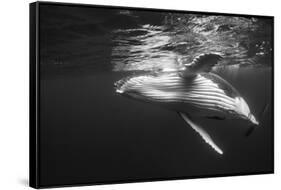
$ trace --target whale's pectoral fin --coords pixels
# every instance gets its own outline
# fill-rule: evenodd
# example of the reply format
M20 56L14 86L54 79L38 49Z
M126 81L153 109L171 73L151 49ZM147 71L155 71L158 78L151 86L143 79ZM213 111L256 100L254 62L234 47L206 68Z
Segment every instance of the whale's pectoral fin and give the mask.
M200 126L194 123L187 115L187 114L180 112L178 112L180 116L184 119L184 121L190 125L203 139L206 143L210 145L216 152L222 155L223 153L223 152L214 142L209 134Z

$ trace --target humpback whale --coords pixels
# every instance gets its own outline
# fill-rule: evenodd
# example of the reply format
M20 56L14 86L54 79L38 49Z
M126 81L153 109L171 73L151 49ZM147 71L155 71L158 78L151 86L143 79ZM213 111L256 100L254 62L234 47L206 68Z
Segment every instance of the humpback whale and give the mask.
M212 69L222 58L220 55L213 53L199 55L190 64L184 64L184 68L176 72L160 72L127 77L120 80L115 83L115 88L117 93L127 97L146 102L155 104L177 112L182 119L196 132L201 136L204 141L218 153L222 155L223 151L215 142L205 129L204 129L194 121L194 118L203 117L217 119L243 119L254 125L259 125L259 123L251 112L247 103L235 88L228 82L221 77L214 73L212 73Z

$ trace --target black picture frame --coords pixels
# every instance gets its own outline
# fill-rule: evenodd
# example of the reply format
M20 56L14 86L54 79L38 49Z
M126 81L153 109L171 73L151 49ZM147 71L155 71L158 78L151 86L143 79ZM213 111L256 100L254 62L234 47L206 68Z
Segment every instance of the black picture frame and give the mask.
M142 182L166 180L192 179L195 178L218 177L244 175L267 174L274 173L274 16L251 15L226 13L208 12L203 12L179 10L174 10L142 8L129 7L109 6L82 4L47 2L39 2L30 3L30 72L30 94L29 98L30 104L30 111L29 118L30 122L29 135L30 139L29 166L29 183L31 187L36 188L62 187L71 186L95 185L102 184L129 183L134 182ZM239 172L218 174L194 175L187 175L164 177L156 177L125 179L109 179L89 182L87 181L79 180L72 182L71 180L67 183L63 182L61 183L43 184L41 176L42 172L40 167L42 163L41 160L42 151L40 138L42 137L41 125L40 116L41 107L40 100L42 95L40 91L40 80L41 76L40 69L40 24L40 8L45 5L60 7L78 7L82 9L85 8L99 8L111 10L123 10L138 11L165 12L181 14L196 14L228 16L234 16L249 18L256 17L254 18L269 19L272 21L271 35L272 37L272 55L271 90L271 101L272 99L271 114L272 126L266 126L271 128L271 138L270 140L272 143L270 147L272 151L270 156L271 160L271 166L267 171L247 172Z

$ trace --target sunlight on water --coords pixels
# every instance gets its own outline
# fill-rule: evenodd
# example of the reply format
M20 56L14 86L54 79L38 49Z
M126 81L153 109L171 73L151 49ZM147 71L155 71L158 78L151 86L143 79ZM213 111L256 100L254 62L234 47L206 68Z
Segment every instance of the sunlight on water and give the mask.
M114 66L113 71L133 71L137 70L148 71L156 71L161 70L170 71L177 70L182 66L177 60L179 56L176 52L165 50L161 50L161 48L171 43L171 36L167 32L163 32L163 27L147 25L143 25L141 28L137 29L117 30L113 32L118 36L113 40L117 45L113 47L112 54L112 63ZM133 33L139 33L142 35L133 35Z
M271 53L272 49L269 49L270 39L259 37L264 34L259 34L258 29L258 24L256 24L256 20L239 17L212 16L204 17L193 17L191 14L189 20L184 21L175 23L171 26L167 24L159 26L151 25L147 24L141 25L135 28L125 29L117 29L113 31L113 38L112 58L111 62L113 66L113 71L175 71L181 69L183 64L191 63L196 56L206 53L217 53L223 57L218 66L242 65L244 66L261 64L265 65L271 62ZM234 66L235 70L240 66ZM256 35L252 37L252 33Z

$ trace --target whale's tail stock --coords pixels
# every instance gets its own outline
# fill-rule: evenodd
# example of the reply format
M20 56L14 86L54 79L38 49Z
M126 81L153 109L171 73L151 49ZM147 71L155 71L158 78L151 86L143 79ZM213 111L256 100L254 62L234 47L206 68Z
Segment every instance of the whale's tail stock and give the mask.
M259 124L260 128L262 126L264 122L263 122L265 118L265 113L267 112L269 105L269 103L265 103L259 115L258 115L260 120ZM245 136L247 137L251 136L258 125L252 124L248 126L248 130L246 131Z

